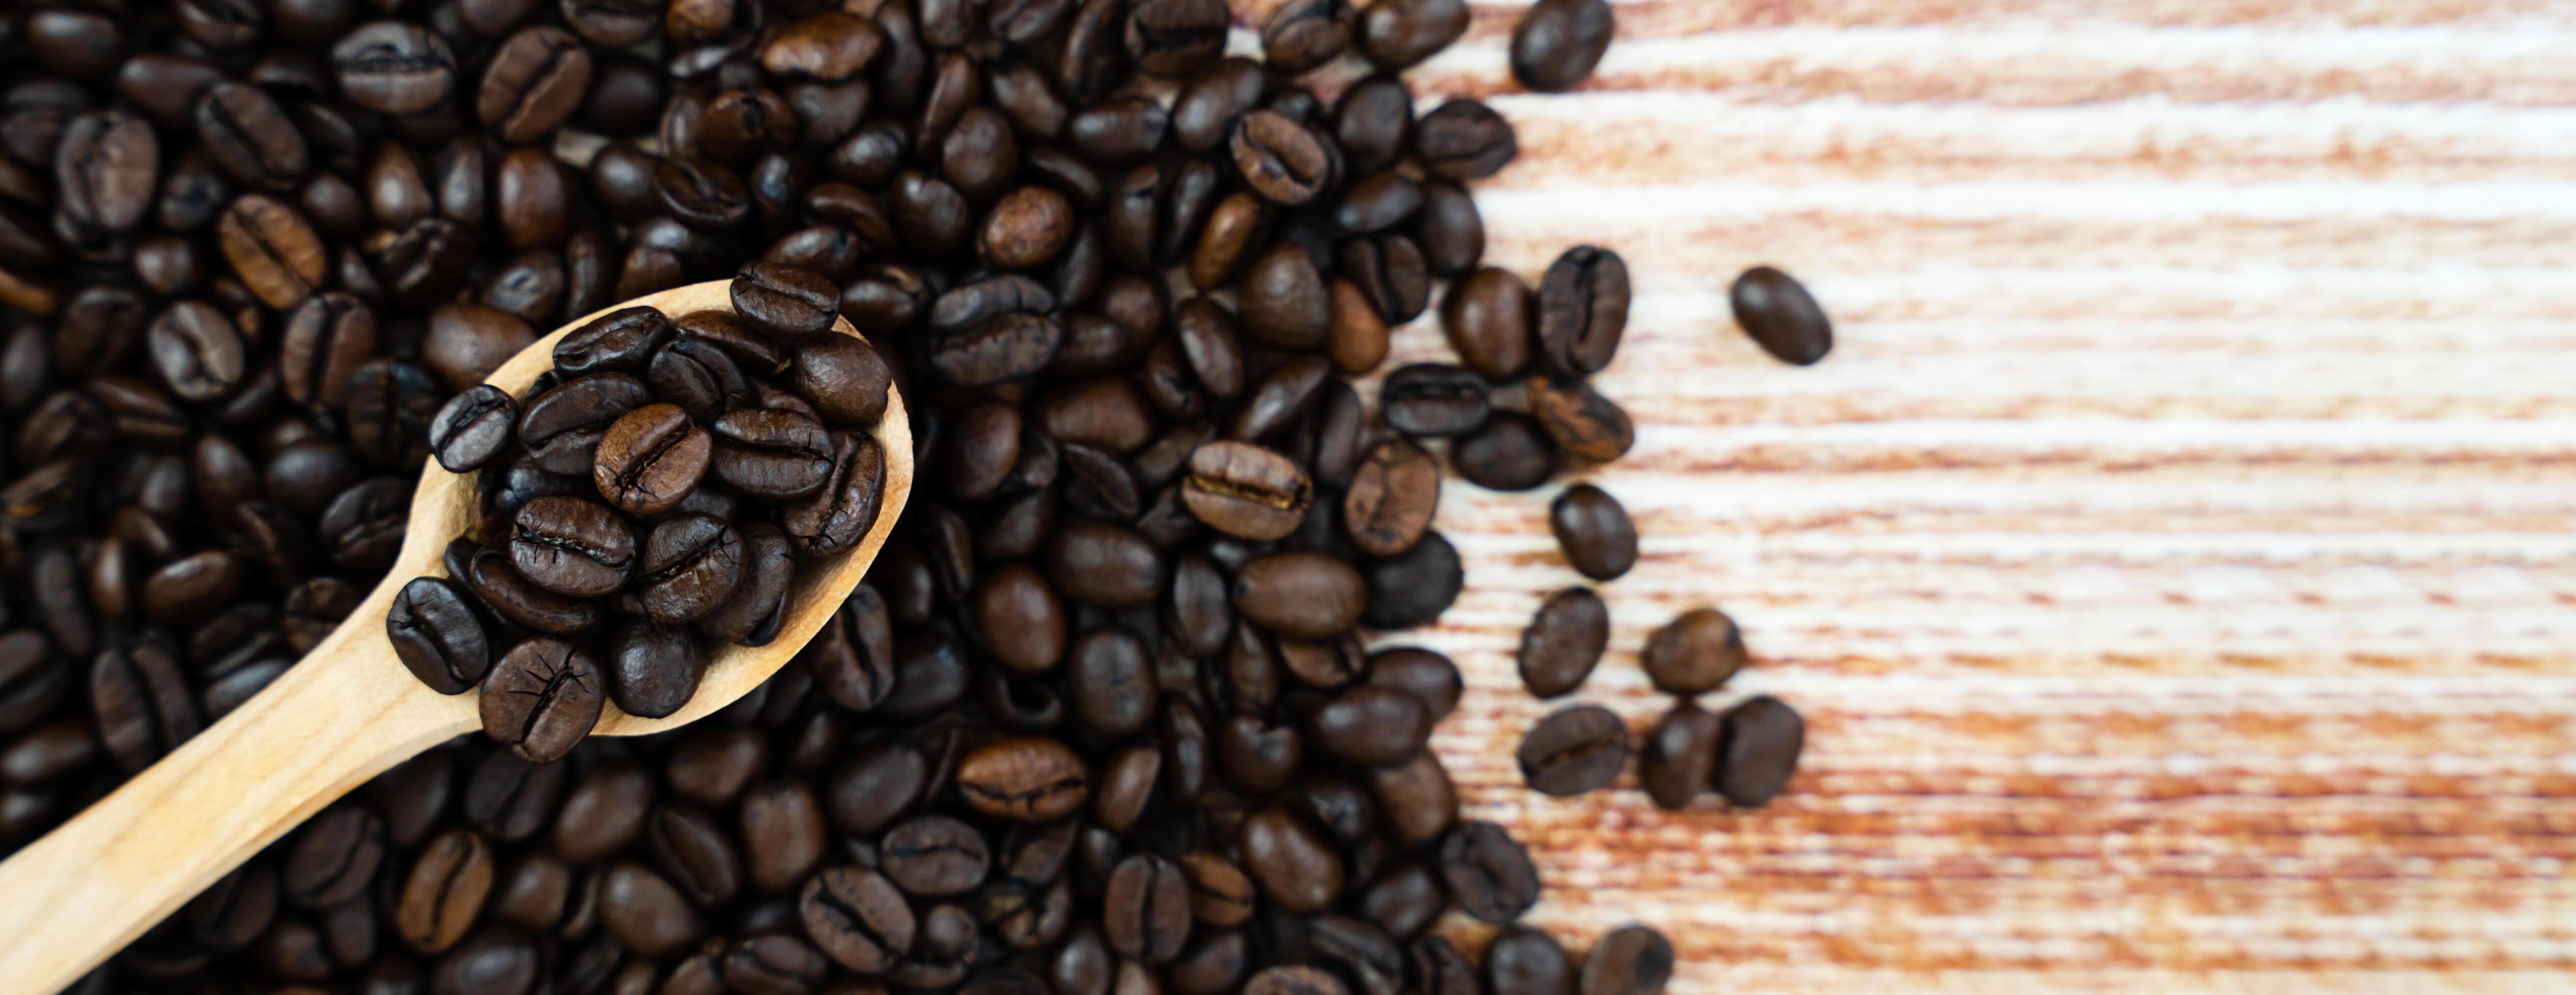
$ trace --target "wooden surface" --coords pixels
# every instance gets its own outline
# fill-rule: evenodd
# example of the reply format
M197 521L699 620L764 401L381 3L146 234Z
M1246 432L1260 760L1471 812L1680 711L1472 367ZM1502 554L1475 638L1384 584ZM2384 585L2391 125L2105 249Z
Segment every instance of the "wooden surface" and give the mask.
M1847 3L1674 1L1619 4L1620 40L1585 93L1523 96L1502 70L1514 4L1479 5L1470 41L1412 74L1426 110L1447 94L1483 94L1518 126L1522 158L1479 191L1496 261L1534 279L1561 247L1588 240L1620 249L1640 291L1623 353L1598 384L1640 422L1635 454L1590 477L1623 498L1646 532L1644 564L1605 589L1618 627L1612 654L1582 693L1644 726L1666 706L1635 669L1644 634L1683 608L1713 602L1742 620L1759 662L1720 698L1777 693L1808 717L1810 749L1792 794L1759 813L1654 810L1633 787L1565 801L1526 792L1508 756L1542 706L1518 688L1509 653L1543 592L1580 581L1554 554L1542 513L1554 489L1501 497L1453 481L1438 524L1467 552L1470 589L1427 642L1458 656L1471 690L1436 739L1477 816L1505 820L1532 844L1551 891L1532 917L1582 947L1632 918L1662 926L1684 959L1675 992L2569 990L2576 956L2576 727L2576 8L2567 4L1876 0ZM1732 329L1723 292L1736 271L1765 261L1799 274L1838 320L1838 348L1809 370L1775 364ZM1393 364L1446 354L1426 321L1400 334Z
M383 622L399 589L420 575L443 575L442 552L474 519L473 477L445 472L433 463L424 470L396 566L340 626L265 691L66 823L0 864L0 991L46 993L61 989L258 851L357 785L433 745L481 728L476 691L442 696L415 678L395 656ZM887 414L872 433L886 451L881 514L856 549L836 560L798 570L792 608L775 641L761 648L723 646L713 653L698 693L680 712L660 719L637 719L607 703L597 735L641 735L685 724L731 703L782 667L832 615L875 558L909 498L913 467L909 421L900 398L889 391ZM521 397L537 375L551 367L554 342L595 315L568 324L510 359L487 380ZM730 305L727 280L679 287L620 305L653 305L674 316ZM858 336L846 320L836 319L835 333Z

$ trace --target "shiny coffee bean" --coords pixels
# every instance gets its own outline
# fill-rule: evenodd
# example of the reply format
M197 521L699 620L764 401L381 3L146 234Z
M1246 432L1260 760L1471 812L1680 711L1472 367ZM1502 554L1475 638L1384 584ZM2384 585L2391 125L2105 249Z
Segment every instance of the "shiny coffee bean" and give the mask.
M1759 808L1786 790L1803 748L1805 725L1796 711L1775 698L1761 695L1729 710L1725 717L1718 754L1716 787L1737 808Z
M488 668L492 654L484 629L465 592L451 582L437 578L415 578L398 593L386 622L387 634L399 658L413 674L441 694L458 694L478 683Z
M1654 687L1671 695L1693 695L1717 689L1750 661L1740 629L1730 617L1714 608L1700 607L1685 613L1651 635L1640 659Z
M1440 873L1461 910L1482 921L1499 924L1511 922L1536 902L1540 882L1524 847L1498 825L1482 821L1463 824L1450 833L1439 849Z
M1557 591L1544 601L1523 633L1517 658L1521 679L1532 695L1543 699L1562 696L1579 688L1591 673L1606 648L1610 632L1607 604L1591 588L1573 587Z
M1479 486L1498 491L1525 491L1541 486L1556 473L1560 463L1559 448L1536 418L1514 412L1497 412L1484 425L1454 440L1451 460L1462 477Z
M1737 324L1760 346L1780 361L1803 366L1820 362L1833 347L1832 327L1827 316L1805 287L1789 275L1769 266L1759 266L1741 273L1730 290L1730 301Z
M1526 782L1534 791L1555 796L1578 795L1606 787L1618 776L1630 753L1630 738L1624 722L1614 713L1595 705L1577 705L1556 711L1540 721L1523 738L1515 754Z
M1686 810L1697 796L1714 788L1722 730L1721 717L1702 709L1690 699L1682 699L1666 712L1647 733L1639 756L1639 781L1655 805L1673 811Z
M590 474L599 491L619 509L631 515L648 516L670 511L695 493L712 460L713 442L711 435L695 424L685 410L675 404L655 403L632 409L612 423L601 437Z
M513 648L495 664L479 701L485 735L510 747L514 754L532 763L550 763L569 754L597 722L605 699L603 677L595 657L586 649L553 637L534 637Z
M1624 575L1636 563L1638 551L1635 527L1622 504L1615 497L1588 483L1567 488L1550 506L1550 526L1562 553L1575 569L1591 579L1605 581Z

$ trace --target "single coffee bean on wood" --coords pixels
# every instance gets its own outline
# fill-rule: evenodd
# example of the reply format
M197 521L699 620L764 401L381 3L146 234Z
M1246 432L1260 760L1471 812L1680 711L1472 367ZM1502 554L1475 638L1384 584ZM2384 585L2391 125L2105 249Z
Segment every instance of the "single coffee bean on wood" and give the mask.
M1579 795L1608 786L1619 774L1630 754L1630 738L1625 724L1616 714L1596 705L1576 705L1553 712L1526 733L1515 753L1526 782L1534 790L1553 796Z
M1768 353L1783 362L1803 366L1820 362L1833 347L1831 322L1808 290L1791 276L1773 267L1758 266L1741 273L1730 289L1730 301L1737 324Z

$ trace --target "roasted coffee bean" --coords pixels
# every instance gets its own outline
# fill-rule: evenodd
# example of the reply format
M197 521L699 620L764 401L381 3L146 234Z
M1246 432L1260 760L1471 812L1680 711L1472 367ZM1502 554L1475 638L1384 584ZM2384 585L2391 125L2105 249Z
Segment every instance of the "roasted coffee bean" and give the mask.
M1196 70L1222 52L1231 14L1223 0L1145 0L1132 6L1124 31L1124 47L1139 69L1152 74L1168 76L1186 75Z
M152 362L163 383L182 400L201 402L217 400L237 390L248 374L250 354L237 328L211 307L199 302L183 300L151 323L146 339Z
M1427 305L1430 286L1429 270L1418 246L1401 233L1385 232L1345 244L1340 256L1339 277L1352 284L1376 315L1391 324L1403 324L1420 315Z
M1593 671L1606 647L1610 632L1607 605L1591 588L1573 587L1558 591L1544 601L1523 633L1518 654L1518 668L1523 682L1534 697L1557 698L1578 689Z
M1598 941L1586 956L1579 977L1581 995L1660 995L1671 975L1674 964L1674 951L1662 933L1643 925L1628 925L1611 932Z
M477 684L490 665L491 653L484 628L463 592L453 582L424 576L407 583L397 596L386 622L388 637L408 670L441 694L457 694Z
M1361 621L1374 629L1402 629L1430 623L1454 603L1463 585L1463 570L1455 547L1439 532L1426 530L1422 538L1401 554L1369 563L1365 577L1373 596Z
M566 379L605 371L641 377L655 356L677 333L674 323L658 309L647 307L627 307L603 315L566 334L555 344L552 354L555 371Z
M878 846L884 874L907 894L927 899L966 893L982 882L989 866L989 854L982 836L963 822L940 816L925 816L901 823L889 830Z
M656 524L644 541L636 575L638 599L645 615L662 624L676 624L702 618L720 608L732 596L742 579L744 550L738 533L723 520L701 513L682 513Z
M1382 71L1393 72L1410 67L1455 42L1465 33L1471 15L1463 0L1375 0L1358 15L1357 40L1361 52Z
M918 921L901 893L882 873L858 868L829 868L808 880L799 898L799 911L806 931L824 954L850 971L875 975L893 967L912 946Z
M501 619L513 625L555 635L568 635L586 630L600 618L601 607L595 602L563 596L535 585L517 571L506 552L489 547L473 557L467 578L467 587Z
M1453 712L1463 692L1463 681L1457 666L1446 656L1428 649L1402 647L1375 652L1368 660L1369 681L1373 684L1394 688L1412 695L1423 704L1431 722L1436 722Z
M1342 506L1343 520L1352 544L1366 555L1396 556L1411 548L1422 537L1438 507L1439 471L1436 460L1419 446L1402 439L1391 439L1374 446L1352 475Z
M1303 551L1272 554L1245 565L1237 575L1232 594L1233 605L1245 618L1292 639L1323 639L1348 631L1359 619L1371 592L1361 574L1347 563L1324 554Z
M1714 608L1700 607L1685 613L1652 634L1641 656L1641 663L1657 690L1676 695L1693 695L1717 689L1748 663L1748 653L1740 630L1730 617Z
M1381 407L1389 427L1411 435L1437 437L1469 432L1483 425L1492 409L1486 383L1475 371L1445 364L1416 363L1398 369L1387 376L1381 391Z
M1450 100L1422 117L1414 133L1414 153L1427 169L1443 178L1460 181L1485 179L1497 173L1517 155L1516 137L1510 124L1483 102L1468 97Z
M1803 366L1821 361L1833 347L1831 321L1804 286L1784 272L1768 266L1758 266L1741 273L1732 286L1729 299L1736 322L1756 343L1780 361Z
M752 786L740 804L740 829L746 863L746 880L755 891L776 893L793 890L820 860L826 841L826 828L819 800L805 782L789 778Z
M321 239L294 207L267 195L254 193L235 200L218 221L217 232L222 251L245 286L271 309L289 310L324 284L326 257Z
M330 51L341 92L363 108L388 115L407 115L429 110L450 97L457 85L458 64L446 41L423 26L390 21L379 21L364 26L342 38Z
M491 56L475 98L475 113L507 144L526 144L550 134L580 106L593 76L592 58L579 39L563 29L541 25L525 28L504 41Z
M1349 688L1314 713L1312 724L1317 743L1329 752L1353 762L1380 766L1401 763L1425 747L1432 720L1427 707L1416 696L1398 689L1369 684Z
M127 647L114 647L101 651L90 663L87 694L100 740L110 756L129 773L137 772L202 729L202 717L171 652L159 645L147 642Z
M1180 865L1154 854L1137 854L1122 861L1109 877L1103 902L1102 934L1115 953L1150 964L1162 964L1178 956L1189 937L1192 920L1192 899L1189 882Z
M195 102L193 122L197 137L212 160L243 185L282 192L293 189L309 170L307 144L283 108L262 89L246 84L219 81L208 87Z
M687 412L675 404L659 403L641 406L623 415L609 426L598 445L591 475L601 494L630 515L648 516L670 511L696 491L712 460L713 438L693 422Z
M1081 759L1060 741L1048 738L1030 737L1001 740L981 748L963 759L955 775L959 793L969 806L986 815L1028 822L1046 822L1079 809L1089 798L1089 776Z
M702 656L688 631L631 617L622 622L610 640L607 673L609 698L628 714L643 718L660 718L677 712L695 694L703 668Z
M1558 381L1542 376L1529 378L1524 393L1530 408L1560 451L1576 459L1597 463L1613 461L1625 455L1634 443L1634 427L1626 411L1581 381Z
M1556 473L1560 462L1558 446L1535 418L1514 412L1496 412L1480 427L1455 439L1451 458L1461 476L1483 488L1499 491L1525 491L1541 486Z
M518 404L505 392L490 384L481 384L448 400L433 416L428 427L431 451L442 467L454 473L472 472L492 460L514 439L513 428L519 417Z
M1667 711L1648 732L1639 760L1639 781L1653 802L1659 807L1677 811L1686 809L1698 795L1714 788L1722 733L1722 719L1684 698Z
M893 375L885 361L870 344L849 336L829 335L796 345L788 378L796 389L826 421L839 425L866 427L876 425L886 411Z
M822 488L783 507L780 522L800 557L811 559L837 555L854 548L876 523L886 473L883 449L872 437L850 433L833 433L833 467Z
M535 498L518 511L508 549L512 565L531 582L550 591L576 598L602 596L622 588L634 567L637 543L632 527L609 507L578 496L556 495Z
M1581 377L1605 368L1616 353L1626 324L1630 296L1629 281L1624 261L1614 252L1587 245L1567 250L1549 268L1539 290L1537 328L1541 351L1551 369L1562 376Z
M311 910L356 899L371 882L386 853L385 827L375 813L364 806L344 806L321 813L296 832L294 842L287 848L282 879L284 896L293 903Z
M1334 183L1336 166L1332 151L1323 138L1306 126L1273 110L1259 109L1239 118L1228 141L1228 154L1246 184L1268 201L1287 207L1306 205Z
M1289 76L1299 75L1323 65L1342 53L1350 42L1355 12L1345 0L1293 0L1273 9L1261 30L1260 36L1267 68Z
M1140 97L1122 97L1102 102L1075 113L1067 123L1067 137L1074 151L1093 163L1103 165L1128 165L1147 158L1161 145L1169 126L1168 112L1160 103Z
M819 422L795 411L779 409L745 409L725 413L714 421L709 434L715 439L711 468L719 480L749 496L770 500L785 500L805 496L822 487L832 471L832 439Z
M786 619L795 567L794 553L784 533L769 524L756 524L742 531L745 559L743 576L732 599L697 623L711 637L745 646L761 646L775 640Z
M1623 721L1606 709L1592 705L1576 705L1552 713L1527 732L1515 754L1526 782L1532 789L1553 796L1576 796L1608 786L1623 769L1630 751L1629 734Z
M662 958L675 956L699 943L708 929L705 919L669 882L640 864L625 861L611 866L599 880L596 913L600 927L627 949L643 957Z
M495 664L479 702L485 733L531 763L550 763L569 754L598 721L605 698L602 673L593 654L574 644L542 635L519 643Z
M595 451L610 425L629 412L652 403L649 390L642 381L624 374L604 373L572 378L553 388L536 394L527 404L518 424L519 439L535 455L538 466L550 473L585 476L593 473Z
M479 835L464 829L451 829L428 843L411 866L394 904L393 923L398 934L421 954L438 954L456 945L476 923L493 886L495 874L491 849Z
M1297 965L1270 967L1254 975L1244 986L1245 995L1349 995L1349 988L1332 973L1320 967Z
M693 159L666 159L654 168L654 188L663 209L683 224L699 229L718 230L737 226L749 217L752 208L751 193L737 173L721 164Z
M1591 484L1580 484L1570 487L1550 504L1550 527L1568 564L1591 579L1605 581L1620 577L1633 567L1638 557L1637 533L1623 505L1614 497Z
M149 123L137 116L115 111L99 111L73 118L63 126L51 160L57 184L57 230L75 242L95 242L133 230L152 201L160 151Z
M1479 920L1499 924L1512 922L1536 902L1540 882L1524 847L1497 824L1482 821L1465 823L1450 833L1439 849L1441 874L1462 911Z
M1510 67L1515 78L1531 90L1550 92L1572 90L1589 77L1608 48L1615 30L1615 18L1607 0L1546 0L1525 10L1515 24L1510 43Z
M1505 930L1487 946L1481 968L1485 990L1496 995L1576 995L1576 971L1562 945L1546 932L1530 927L1516 926Z
M1193 515L1219 531L1256 542L1272 541L1285 537L1297 527L1313 497L1312 482L1290 460L1262 447L1240 442L1212 442L1198 448L1190 457L1188 473L1181 488L1182 499Z
M1266 898L1288 912L1311 914L1327 908L1342 891L1344 864L1325 837L1300 815L1283 805L1273 805L1255 812L1243 821L1237 840L1246 868Z
M1744 702L1725 713L1717 759L1716 788L1739 808L1759 808L1785 791L1795 771L1804 740L1804 721L1794 709L1775 698L1763 695Z

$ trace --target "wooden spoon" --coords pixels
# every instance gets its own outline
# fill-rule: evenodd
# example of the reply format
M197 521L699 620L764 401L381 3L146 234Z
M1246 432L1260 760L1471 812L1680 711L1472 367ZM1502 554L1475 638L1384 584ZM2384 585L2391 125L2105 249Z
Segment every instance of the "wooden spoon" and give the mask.
M269 687L95 804L0 865L0 987L12 992L58 992L225 874L347 791L425 749L480 728L475 691L451 696L435 693L400 664L386 635L384 616L401 587L419 575L443 575L442 551L475 517L472 477L445 472L433 462L422 473L398 560L384 579L335 631ZM608 705L594 735L643 735L684 725L724 707L769 678L820 629L867 571L907 503L914 470L908 417L898 394L874 432L887 461L880 515L857 549L838 559L798 570L789 615L775 640L759 648L726 645L714 652L695 697L677 714L641 720ZM487 380L522 398L536 376L551 366L554 342L604 311L566 325L508 360ZM652 305L673 316L731 307L728 280L664 290L617 306ZM846 320L835 319L835 333L857 336Z

